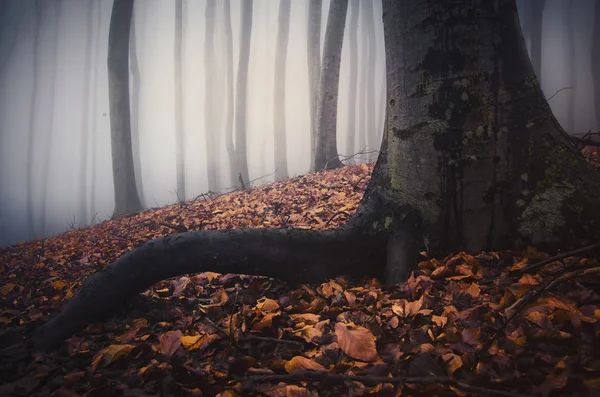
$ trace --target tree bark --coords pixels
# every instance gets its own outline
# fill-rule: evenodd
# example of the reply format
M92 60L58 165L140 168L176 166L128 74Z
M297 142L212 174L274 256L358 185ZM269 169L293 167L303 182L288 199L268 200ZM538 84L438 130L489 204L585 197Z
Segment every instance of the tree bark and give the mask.
M358 19L360 11L360 0L350 0L349 5L350 12L349 23L349 50L350 54L349 75L348 113L349 120L346 149L348 155L354 154L356 146L356 108L357 96L358 74L358 47L357 43L358 23Z
M102 17L102 7L100 3L96 3L97 7L96 35L96 46L95 51L96 53L94 62L93 75L92 110L92 126L93 136L92 134L91 157L90 208L91 220L92 224L96 214L96 201L96 164L97 144L98 128L97 117L98 113L97 102L98 72L98 64L100 57L100 37Z
M321 24L322 4L321 0L309 0L308 5L307 28L307 51L309 90L310 122L310 145L311 150L310 157L310 171L314 173L317 130L317 123L316 121L317 113L318 90L321 70Z
M134 165L134 173L141 204L144 209L146 207L144 197L143 181L142 174L140 141L139 120L140 98L141 80L138 56L136 32L135 15L138 15L138 20L143 20L143 13L140 17L139 12L144 3L138 3L132 18L130 33L130 65L132 81L131 87L133 91L131 97L131 118L132 146ZM143 32L139 37L144 37Z
M274 152L275 181L279 181L288 178L287 154L286 133L286 71L287 51L289 36L289 28L291 0L280 0L279 10L276 55L275 63L274 90Z
M214 60L215 55L214 50L214 27L215 9L216 5L214 0L207 0L205 11L205 55L204 59L205 63L205 123L207 162L208 187L210 191L218 192L218 162L216 141L217 133L215 126L214 107L215 94L213 85L213 81L215 73Z
M176 179L177 197L180 202L184 202L186 197L185 158L185 146L183 114L183 88L182 77L183 73L182 54L182 48L183 0L175 0L175 23L174 52L175 74L174 78L175 84L175 129L176 163Z
M62 313L36 331L33 341L38 348L50 348L91 321L101 318L122 301L162 279L188 273L207 271L265 275L296 283L318 282L341 273L353 275L385 275L390 283L405 279L414 267L417 249L428 248L432 256L450 251L512 248L515 241L539 245L542 249L571 248L595 242L600 235L597 225L600 221L600 176L588 165L555 120L539 86L532 83L533 70L518 25L514 0L494 2L438 1L435 7L426 7L432 0L384 0L388 102L386 127L380 155L360 207L349 223L335 230L322 232L293 229L258 229L188 232L153 240L127 254L91 277L68 303ZM445 16L455 15L450 22Z
M108 70L110 114L112 160L115 203L113 218L127 214L138 212L142 209L136 186L133 159L131 135L129 81L129 44L131 20L133 9L134 0L114 0L109 31L108 56L107 62Z
M326 169L334 169L344 166L339 159L337 148L337 110L340 68L346 16L348 5L348 0L331 0L324 43L322 70L319 86L319 93L317 105L317 137L315 155L315 170L320 171Z
M237 175L236 156L233 134L234 110L233 68L233 55L232 32L231 21L230 0L223 0L224 11L225 48L226 56L226 77L227 81L226 86L227 99L226 110L226 125L225 129L226 147L229 161L230 179L231 186L237 185L238 181Z
M248 74L252 27L253 5L253 0L244 0L242 3L242 18L240 34L240 50L237 74L236 104L235 109L235 137L236 159L236 172L246 184L249 182L249 177L247 157L247 100Z

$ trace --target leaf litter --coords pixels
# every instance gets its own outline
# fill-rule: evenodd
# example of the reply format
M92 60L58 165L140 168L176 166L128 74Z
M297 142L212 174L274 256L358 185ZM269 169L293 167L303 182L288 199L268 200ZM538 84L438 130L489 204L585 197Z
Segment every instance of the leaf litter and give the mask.
M585 258L586 252L552 257L531 247L524 251L483 252L473 256L462 252L442 258L429 258L424 251L417 269L406 282L387 288L372 278L354 283L343 277L316 285L291 289L284 283L264 277L205 272L164 280L121 306L107 321L95 323L68 339L58 350L46 354L32 351L27 341L34 329L56 314L87 277L148 240L179 231L255 227L324 229L337 227L356 211L372 170L372 165L362 165L302 176L241 192L154 209L42 240L36 240L0 249L0 396L58 396L340 396L344 395L435 396L500 395L580 396L600 394L600 273L597 258Z

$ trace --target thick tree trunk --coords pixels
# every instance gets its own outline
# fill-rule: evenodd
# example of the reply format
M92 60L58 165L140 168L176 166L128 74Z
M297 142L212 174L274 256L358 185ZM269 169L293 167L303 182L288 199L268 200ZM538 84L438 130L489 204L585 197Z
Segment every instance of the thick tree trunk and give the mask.
M90 100L91 72L92 47L93 25L93 3L86 4L87 9L86 24L86 40L84 52L84 80L81 85L82 91L81 103L83 104L81 125L80 160L79 179L79 213L78 220L81 227L87 226L87 191L88 187L87 174L88 157L87 154L90 131L89 115L90 111Z
M177 197L181 202L185 201L186 196L185 159L185 147L183 125L183 88L182 77L183 73L182 54L182 44L183 4L183 0L175 0L175 23L174 52L175 74L174 78L175 84L175 133L176 167L176 179Z
M569 58L571 61L568 66L569 78L569 84L570 86L567 113L567 124L566 129L569 134L575 134L575 105L577 93L576 78L576 67L577 63L576 56L575 30L576 28L573 20L575 12L576 5L574 0L569 0L566 5L565 22L565 30L567 30L569 51Z
M310 122L310 143L311 147L310 162L310 171L314 172L317 129L316 115L317 115L318 88L320 79L321 67L321 24L322 4L321 0L309 0L308 5L307 32L307 54L308 68L309 90Z
M426 7L432 0L383 0L388 80L387 122L380 155L365 195L355 216L342 228L325 232L261 229L188 232L153 240L125 255L89 279L59 315L35 332L34 343L39 348L50 348L91 321L101 318L122 301L162 279L188 273L208 271L266 275L297 283L318 282L341 273L381 275L384 269L388 283L405 279L414 265L417 250L424 245L435 255L444 251L512 248L515 241L562 248L585 245L599 237L600 176L586 163L554 118L535 79L519 28L514 0L500 0L495 3L466 0L436 2L436 7ZM442 17L454 14L452 21Z
M233 72L233 55L232 32L231 21L230 0L223 0L224 11L225 48L226 56L226 77L227 81L226 86L227 97L226 112L226 125L225 129L226 147L229 161L230 173L230 182L232 186L236 186L239 182L237 176L236 156L233 135L234 107Z
M337 147L337 109L341 55L348 4L348 0L332 0L330 5L324 43L323 58L316 117L317 127L317 135L315 157L315 170L333 169L343 166L339 158Z
M143 20L143 13L140 17L139 12L144 3L138 3L135 9L134 16L132 16L132 20L130 32L130 65L132 81L131 88L132 88L131 99L131 122L132 146L134 165L134 171L136 183L141 204L145 208L144 194L142 173L140 140L139 121L140 98L141 80L138 56L136 32L135 15L138 15L137 20ZM139 37L145 37L141 33Z
M348 155L354 154L356 145L356 110L357 96L358 74L358 48L357 43L358 23L358 19L360 11L360 0L350 0L349 5L350 12L349 23L349 50L350 54L349 75L348 113L349 120L348 129L346 149Z
M240 50L237 74L237 81L235 114L235 137L236 159L236 174L241 175L241 179L245 185L249 180L247 156L247 98L248 74L251 40L253 8L253 0L246 0L242 2L242 20L240 34Z
M114 0L109 31L108 56L107 64L108 70L112 161L115 203L113 218L123 215L140 211L142 208L135 181L131 136L129 81L129 43L131 19L133 10L133 0Z
M289 28L291 0L280 0L279 10L276 55L275 64L274 87L274 156L275 180L279 181L288 178L287 154L286 133L286 69L287 51L289 35Z
M584 245L593 240L600 213L594 210L600 203L600 178L584 160L555 119L535 79L520 31L514 0L474 3L469 0L437 3L437 7L425 7L427 0L396 1L384 0L384 18L388 80L387 122L382 151L364 200L377 195L389 201L389 205L403 205L415 208L423 220L425 237L436 253L464 249L473 251L511 247L518 241L552 249L560 243L563 248ZM434 25L442 15L460 15L441 26ZM422 34L404 34L406 26ZM478 37L477 45L472 42L472 37Z

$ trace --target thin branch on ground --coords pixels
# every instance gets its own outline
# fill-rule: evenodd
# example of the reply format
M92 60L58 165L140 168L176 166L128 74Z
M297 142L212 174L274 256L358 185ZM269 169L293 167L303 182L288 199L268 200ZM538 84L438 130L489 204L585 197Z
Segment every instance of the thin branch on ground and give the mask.
M339 215L344 215L348 218L352 217L346 212L344 211L340 211L336 213L328 220L328 221L325 226L326 229L333 220L335 218Z
M455 387L465 391L486 396L520 397L525 395L471 385L457 381L448 377L396 377L374 376L361 376L355 375L335 374L322 371L299 371L293 373L281 375L261 375L237 378L247 390L256 388L255 383L272 382L297 382L308 381L351 382L355 381L360 383L372 385L389 383L394 384L415 384L422 385L443 384Z
M538 262L529 265L522 269L516 272L518 274L524 274L550 263L571 256L575 256L586 252L594 249L595 248L600 247L600 242L594 244L571 251L566 252L550 257Z

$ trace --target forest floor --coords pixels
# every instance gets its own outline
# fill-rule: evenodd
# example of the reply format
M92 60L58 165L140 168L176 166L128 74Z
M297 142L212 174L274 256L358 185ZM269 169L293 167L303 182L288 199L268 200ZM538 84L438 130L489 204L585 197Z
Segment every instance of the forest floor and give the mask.
M474 255L456 253L444 258L430 258L422 251L419 266L406 283L386 287L374 279L351 282L342 276L319 285L305 285L295 290L277 280L253 276L201 273L162 281L117 309L111 319L91 325L63 343L59 349L48 353L33 352L28 341L34 329L59 312L61 305L79 289L84 279L147 240L180 231L256 227L336 228L355 212L370 177L372 165L359 165L302 176L240 192L154 209L52 237L0 249L0 396L9 396L277 396L329 396L516 395L575 396L600 395L600 264L584 250L552 257L531 247L524 251L485 252Z

